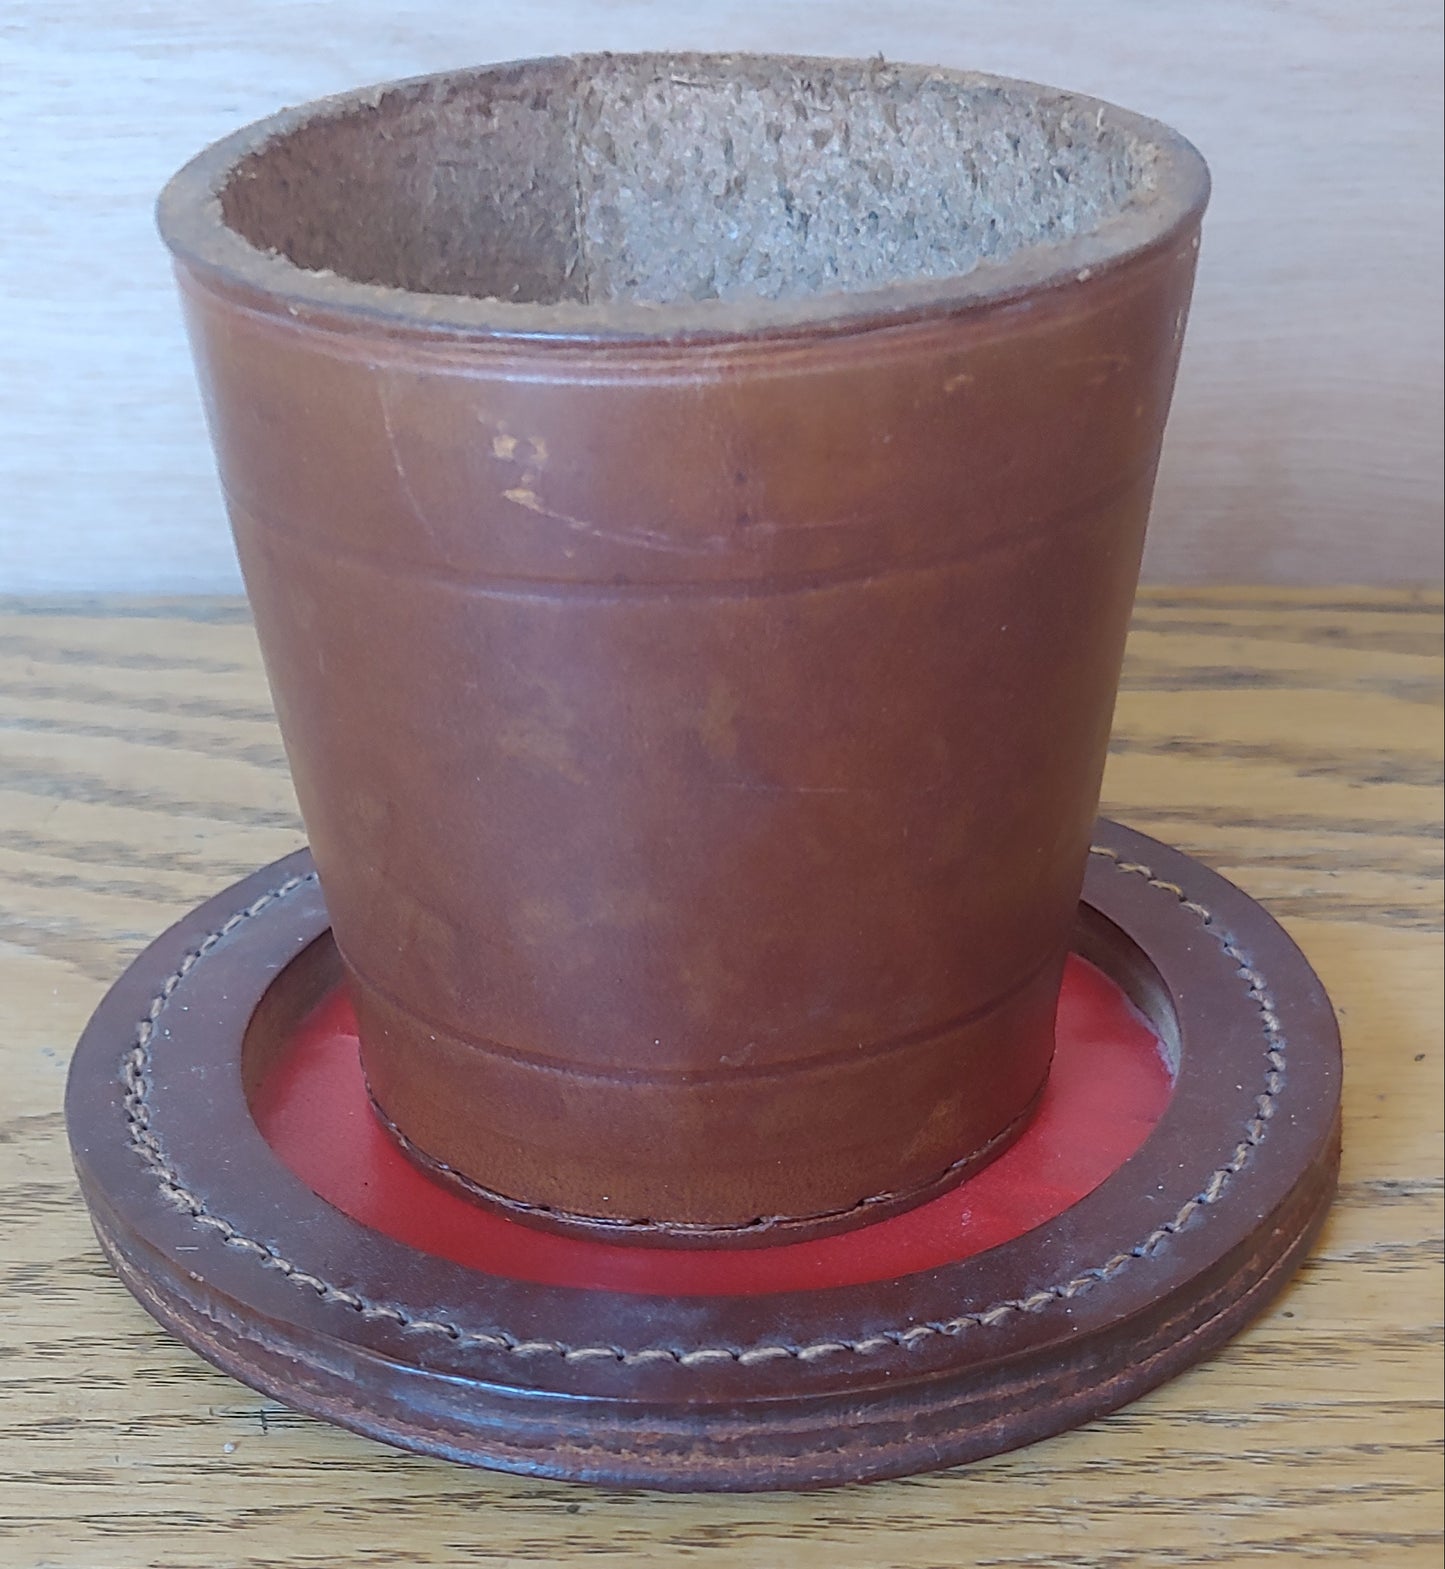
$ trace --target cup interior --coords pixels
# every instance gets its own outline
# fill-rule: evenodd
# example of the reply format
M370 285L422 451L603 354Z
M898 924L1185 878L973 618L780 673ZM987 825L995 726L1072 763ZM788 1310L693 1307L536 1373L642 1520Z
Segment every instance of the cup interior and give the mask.
M421 79L325 102L282 118L229 167L217 190L223 226L250 246L312 273L414 293L543 306L759 300L785 302L952 277L1088 235L1155 198L1169 132L1089 99L1000 79L873 62L803 61L772 57L646 55L547 60Z

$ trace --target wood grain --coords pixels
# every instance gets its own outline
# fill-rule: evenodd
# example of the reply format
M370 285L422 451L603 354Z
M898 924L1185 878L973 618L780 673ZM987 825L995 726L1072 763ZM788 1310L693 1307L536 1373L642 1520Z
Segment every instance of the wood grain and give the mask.
M0 1102L0 1564L87 1566L525 1565L579 1562L855 1569L932 1569L941 1565L1206 1566L1283 1559L1388 1566L1439 1563L1442 1077L1440 925L1440 596L1415 592L1157 589L1139 603L1105 797L1108 812L1205 858L1277 912L1320 971L1342 1014L1347 1065L1345 1169L1341 1197L1318 1250L1280 1304L1218 1358L1113 1417L1034 1449L955 1472L827 1494L740 1498L639 1495L501 1478L401 1454L286 1412L218 1374L159 1332L102 1265L71 1176L59 1106L69 1048L102 990L149 937L212 890L302 842L245 608L233 601L12 602L0 616L0 1042L7 1090Z
M238 584L166 259L152 226L151 205L164 179L205 143L280 106L375 81L466 64L582 49L709 48L871 55L993 70L1092 92L1176 124L1210 159L1216 184L1145 570L1160 581L1408 582L1440 577L1441 347L1440 7L1432 0L1210 0L1094 0L917 0L889 7L872 0L725 0L697 7L636 0L533 0L526 6L459 7L451 0L232 0L224 6L172 0L120 7L93 0L34 0L0 9L0 201L8 241L0 251L0 590L216 591Z

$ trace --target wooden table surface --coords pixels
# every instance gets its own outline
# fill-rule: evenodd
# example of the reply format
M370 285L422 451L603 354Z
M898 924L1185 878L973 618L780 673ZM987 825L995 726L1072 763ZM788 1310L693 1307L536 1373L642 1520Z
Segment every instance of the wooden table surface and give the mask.
M71 1045L103 990L150 937L212 891L302 842L247 613L235 601L11 603L0 614L0 1175L0 1443L0 1564L89 1566L678 1564L932 1569L956 1565L1196 1566L1285 1558L1386 1566L1441 1561L1441 607L1439 595L1378 591L1152 590L1137 610L1104 805L1111 814L1197 854L1257 896L1287 925L1324 978L1342 1017L1347 1064L1345 1165L1340 1199L1316 1253L1278 1304L1222 1354L1119 1414L1029 1450L935 1476L808 1495L662 1496L511 1479L407 1455L293 1414L217 1373L158 1329L102 1264L71 1174L59 1104Z

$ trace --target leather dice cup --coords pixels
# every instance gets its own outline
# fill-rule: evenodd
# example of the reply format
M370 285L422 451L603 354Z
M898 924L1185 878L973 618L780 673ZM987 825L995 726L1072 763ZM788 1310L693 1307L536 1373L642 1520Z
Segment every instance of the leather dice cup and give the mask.
M201 160L163 198L235 533L308 833L359 1013L364 1064L378 1110L415 1153L523 1218L654 1238L752 1241L862 1223L959 1179L1018 1133L1047 1076L1059 979L1083 875L1148 505L1189 296L1206 181L1198 155L1161 128L1062 94L921 70L701 60L681 71L619 58L430 79L298 115Z

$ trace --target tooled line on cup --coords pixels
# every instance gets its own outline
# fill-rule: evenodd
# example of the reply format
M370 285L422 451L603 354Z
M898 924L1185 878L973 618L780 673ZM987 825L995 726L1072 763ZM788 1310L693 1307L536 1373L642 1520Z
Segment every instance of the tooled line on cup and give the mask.
M937 1336L957 1336L975 1328L992 1328L1019 1313L1036 1313L1056 1302L1071 1300L1155 1254L1202 1209L1217 1202L1265 1138L1284 1084L1286 1043L1272 993L1261 974L1205 905L1191 898L1180 885L1157 876L1145 863L1127 860L1109 846L1094 845L1090 853L1109 860L1121 874L1139 876L1189 911L1231 960L1257 1008L1266 1044L1264 1088L1231 1158L1211 1172L1199 1191L1134 1245L1060 1283L959 1316L882 1331L857 1339L733 1346L627 1348L614 1345L572 1345L556 1340L523 1338L500 1329L470 1330L450 1321L416 1316L393 1303L373 1301L308 1271L209 1210L206 1201L185 1185L150 1126L148 1066L155 1028L175 992L193 970L238 926L318 879L315 871L290 878L232 915L185 956L153 996L123 1062L123 1107L131 1142L167 1197L197 1225L215 1231L223 1244L249 1254L323 1300L357 1312L363 1319L392 1323L409 1332L438 1336L480 1350L520 1356L556 1356L567 1362L607 1361L628 1366L664 1362L690 1368L725 1362L746 1366L783 1359L807 1363L838 1354L868 1355L892 1349L910 1349Z

